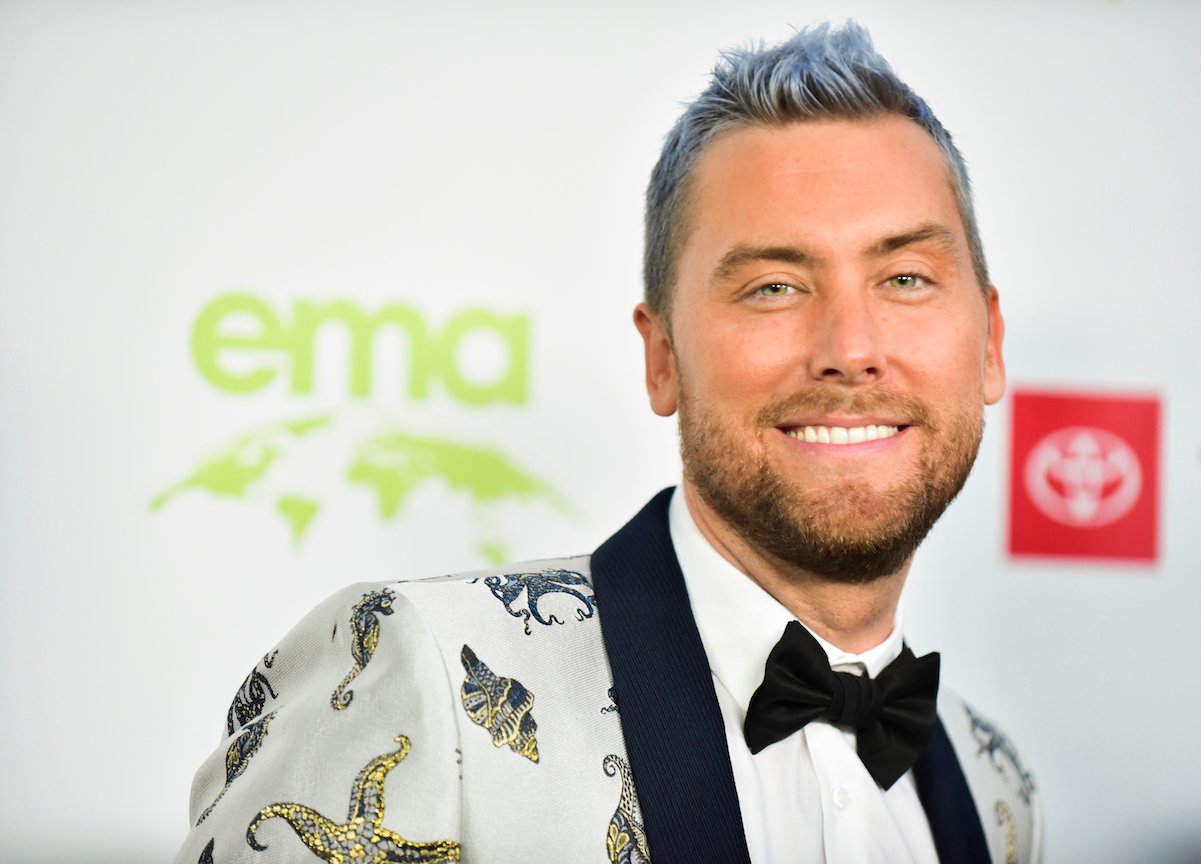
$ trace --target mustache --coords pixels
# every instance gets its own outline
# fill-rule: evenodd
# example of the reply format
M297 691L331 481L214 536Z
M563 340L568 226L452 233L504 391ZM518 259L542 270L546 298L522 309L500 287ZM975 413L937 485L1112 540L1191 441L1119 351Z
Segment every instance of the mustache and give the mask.
M800 415L828 415L832 414L873 415L903 420L908 425L930 426L930 412L923 403L904 395L885 389L862 390L858 389L847 391L826 386L814 388L796 393L767 406L756 417L760 424L776 426Z

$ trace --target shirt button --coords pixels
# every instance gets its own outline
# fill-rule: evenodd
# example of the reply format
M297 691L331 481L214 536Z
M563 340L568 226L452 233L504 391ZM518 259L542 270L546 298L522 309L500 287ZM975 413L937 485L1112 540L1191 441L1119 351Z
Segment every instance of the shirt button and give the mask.
M845 810L851 805L851 791L847 788L843 786L837 786L832 791L832 798L835 808L839 810Z

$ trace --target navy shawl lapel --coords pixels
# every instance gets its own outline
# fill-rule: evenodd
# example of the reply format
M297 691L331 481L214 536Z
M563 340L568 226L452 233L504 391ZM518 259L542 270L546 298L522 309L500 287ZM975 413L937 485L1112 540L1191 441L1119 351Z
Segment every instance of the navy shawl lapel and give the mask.
M667 512L672 489L660 493L627 524L594 553L591 567L601 628L613 676L616 702L654 864L750 863L723 723L708 663L690 606L684 581L670 538Z
M932 831L939 860L959 864L990 864L991 860L983 828L967 781L940 718L936 725L930 743L914 767L914 773L918 794Z

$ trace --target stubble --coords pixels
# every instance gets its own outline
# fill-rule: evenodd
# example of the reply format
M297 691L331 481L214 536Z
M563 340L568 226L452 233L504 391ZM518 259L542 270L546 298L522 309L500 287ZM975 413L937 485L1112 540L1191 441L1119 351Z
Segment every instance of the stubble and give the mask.
M983 430L983 413L966 411L938 420L920 402L883 390L855 391L850 395L830 387L815 388L765 408L756 419L754 448L738 437L726 418L711 415L691 400L681 385L679 411L681 450L685 475L706 503L748 543L782 562L832 582L863 585L898 572L964 485L976 457ZM763 435L777 434L776 425L791 416L836 414L905 417L927 441L914 472L895 487L880 491L867 482L849 480L832 491L809 488L784 476L769 463Z

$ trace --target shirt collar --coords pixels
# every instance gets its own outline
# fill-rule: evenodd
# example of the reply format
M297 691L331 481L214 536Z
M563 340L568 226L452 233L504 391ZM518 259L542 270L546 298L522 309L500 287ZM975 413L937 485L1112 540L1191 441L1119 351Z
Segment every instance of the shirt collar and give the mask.
M677 487L669 506L669 527L672 541L686 584L693 613L712 672L745 712L752 695L762 681L766 659L793 615L782 605L720 554L701 533L689 511L681 488ZM874 677L899 655L903 646L899 605L891 633L882 643L859 654L843 651L814 634L833 667L846 671L864 671Z

